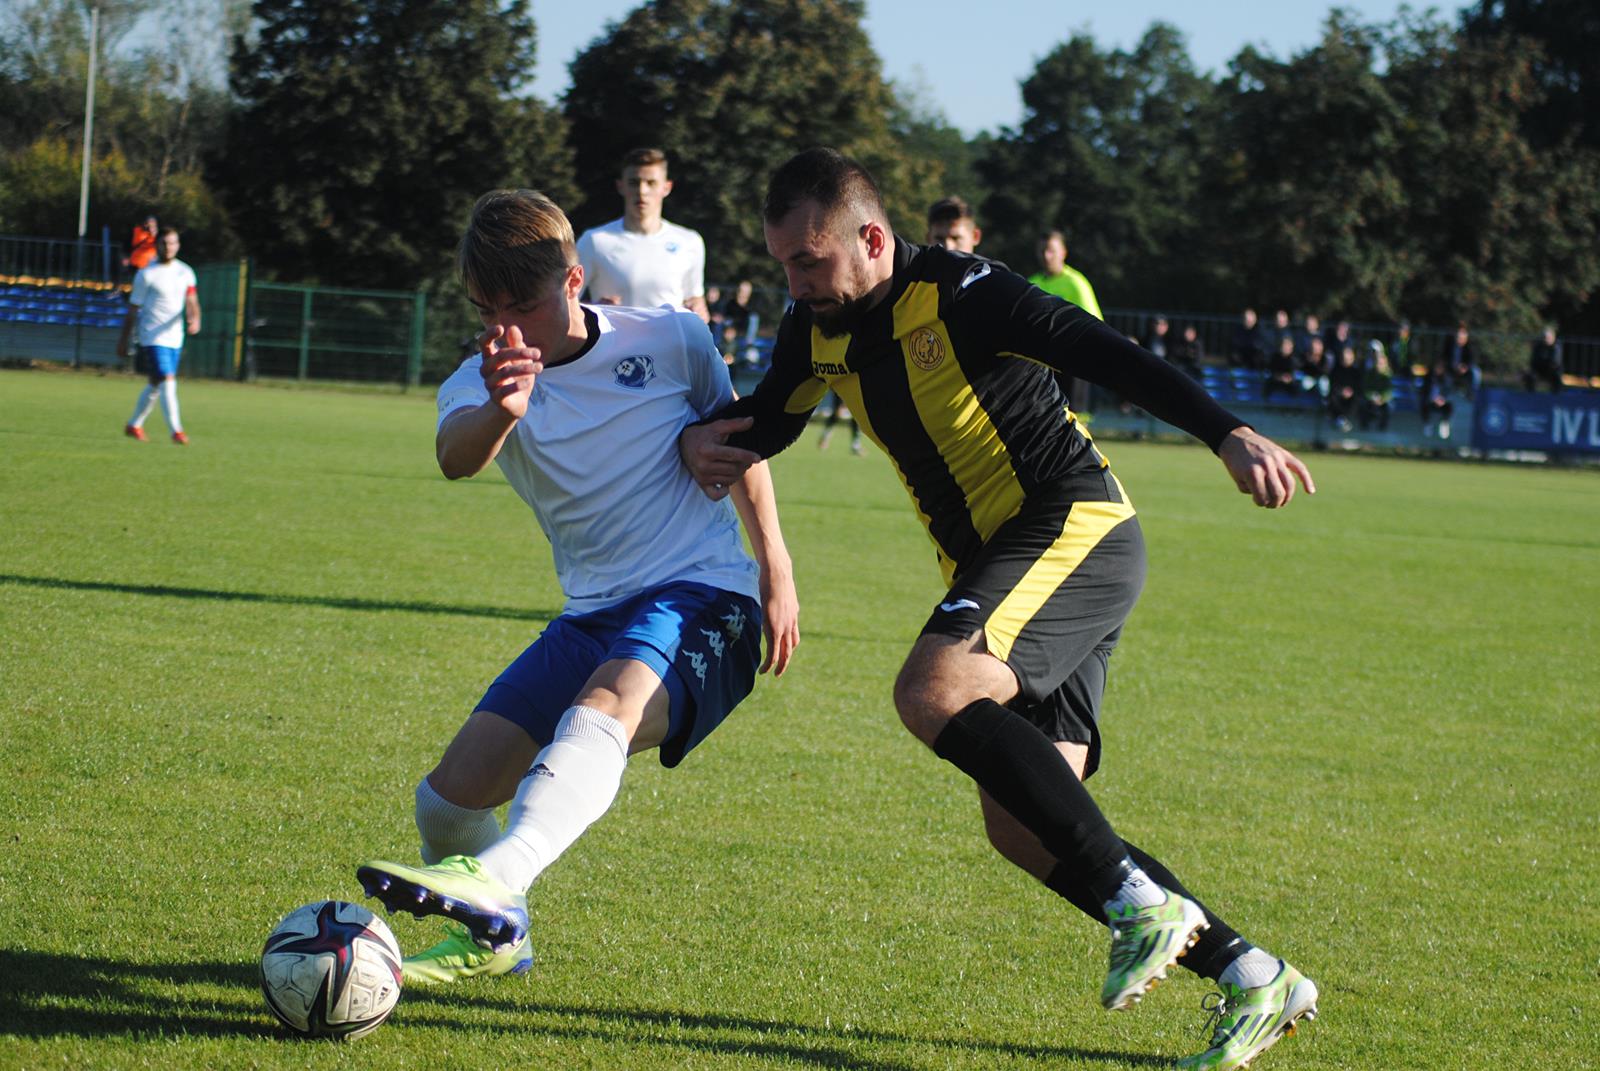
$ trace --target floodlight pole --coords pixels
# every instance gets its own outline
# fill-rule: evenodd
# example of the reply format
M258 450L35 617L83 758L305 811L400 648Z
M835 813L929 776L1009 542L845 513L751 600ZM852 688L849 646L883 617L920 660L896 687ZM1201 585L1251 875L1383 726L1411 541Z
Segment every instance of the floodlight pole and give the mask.
M86 92L85 123L80 188L80 204L77 233L80 249L87 225L87 214L97 61L98 6L91 8L88 73Z

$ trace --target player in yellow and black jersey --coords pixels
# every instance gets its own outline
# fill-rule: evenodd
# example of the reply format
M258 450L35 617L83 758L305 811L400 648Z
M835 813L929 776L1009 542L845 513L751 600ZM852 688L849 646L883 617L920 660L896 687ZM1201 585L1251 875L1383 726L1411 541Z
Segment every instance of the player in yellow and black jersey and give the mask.
M680 437L680 451L702 488L719 498L748 465L793 443L825 393L832 388L892 461L932 541L947 587L894 684L896 708L909 730L978 783L989 839L1002 854L1111 929L1110 969L1100 998L1108 1009L1128 1008L1192 946L1186 965L1220 984L1225 1011L1208 1050L1184 1064L1204 1068L1240 1067L1315 1010L1316 985L1284 962L1251 945L1209 911L1158 860L1117 836L1082 784L1100 761L1098 716L1109 657L1144 580L1144 545L1132 504L1057 388L1052 371L1097 382L1207 443L1242 490L1267 507L1283 506L1311 476L1299 460L1222 409L1192 381L1069 303L1044 293L996 262L894 237L873 180L859 165L833 150L816 148L786 162L772 177L763 214L768 251L783 265L794 302L780 326L770 371L754 391ZM1148 777L1166 776L1180 750L1155 748Z

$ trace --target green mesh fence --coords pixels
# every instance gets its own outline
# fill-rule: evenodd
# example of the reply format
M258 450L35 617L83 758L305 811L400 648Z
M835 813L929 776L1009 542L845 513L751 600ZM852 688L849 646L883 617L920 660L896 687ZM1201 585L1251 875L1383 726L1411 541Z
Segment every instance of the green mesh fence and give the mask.
M414 386L419 383L423 341L426 330L425 302L420 292L377 291L256 282L250 284L245 364L247 376L255 377L375 382Z

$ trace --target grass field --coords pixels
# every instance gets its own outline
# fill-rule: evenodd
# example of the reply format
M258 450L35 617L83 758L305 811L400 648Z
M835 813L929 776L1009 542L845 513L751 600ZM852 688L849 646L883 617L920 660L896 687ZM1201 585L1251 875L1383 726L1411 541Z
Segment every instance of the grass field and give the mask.
M321 897L360 898L352 868L370 856L412 857L411 792L484 686L560 606L546 545L497 472L452 485L433 466L431 399L183 382L182 403L194 445L136 444L120 434L140 383L120 376L0 371L0 1067L1103 1069L1159 1067L1202 1046L1201 981L1181 971L1130 1015L1099 1010L1103 933L989 852L970 784L897 726L888 684L940 590L929 547L884 459L801 444L774 463L787 536L798 563L804 640L790 675L768 682L678 771L636 759L615 808L534 889L536 968L532 976L406 993L390 1024L350 1046L292 1042L275 1026L255 987L255 959L267 930L290 908ZM1098 799L1122 832L1157 854L1248 937L1291 959L1320 983L1323 1015L1255 1066L1292 1069L1600 1067L1600 476L1587 472L1342 457L1310 458L1321 493L1274 514L1252 508L1202 448L1110 443L1106 450L1141 511L1151 555L1150 581L1113 664ZM413 950L434 930L397 916L396 935Z

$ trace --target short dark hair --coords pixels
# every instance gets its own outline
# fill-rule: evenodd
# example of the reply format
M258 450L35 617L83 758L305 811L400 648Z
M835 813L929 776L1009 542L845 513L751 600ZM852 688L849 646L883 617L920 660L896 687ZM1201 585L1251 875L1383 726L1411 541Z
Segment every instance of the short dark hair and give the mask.
M653 147L642 147L629 150L624 156L619 168L619 172L630 167L641 167L659 165L664 168L668 168L668 157L663 150Z
M931 225L936 223L955 222L964 219L975 220L975 215L971 206L962 198L952 194L936 202L928 209L927 222Z
M870 173L858 162L831 148L817 147L800 152L780 166L770 179L763 209L763 219L769 223L777 223L803 201L815 200L830 220L838 213L848 210L863 221L889 223L880 192Z
M163 237L169 234L175 237L180 237L179 232L175 227L169 226L163 226L158 228L157 238Z

